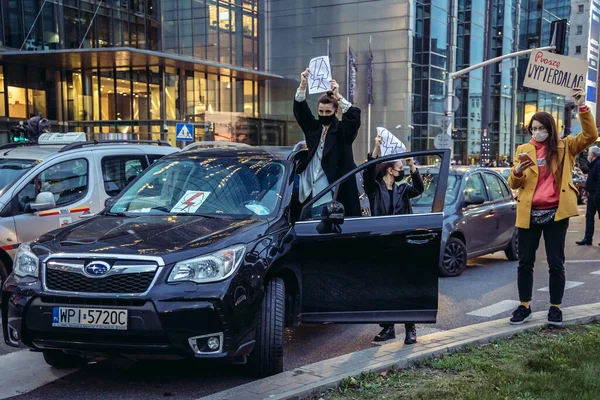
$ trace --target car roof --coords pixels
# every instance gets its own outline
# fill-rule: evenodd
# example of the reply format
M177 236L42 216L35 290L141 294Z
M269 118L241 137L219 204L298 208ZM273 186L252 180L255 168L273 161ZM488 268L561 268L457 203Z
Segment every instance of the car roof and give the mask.
M169 156L170 159L175 158L213 157L220 158L254 157L266 157L282 161L289 159L295 148L291 146L249 146L247 147L223 147L201 148L194 148L176 153Z
M52 158L60 152L66 145L24 145L26 146L3 149L0 149L0 158L21 159L37 160L42 161ZM71 153L75 154L79 152L89 150L93 151L107 148L119 150L136 148L145 152L145 153L168 154L172 152L170 150L178 151L177 147L149 145L123 144L101 144L97 145L78 147L72 150L68 150L61 154Z
M450 166L449 174L454 175L464 175L475 172L482 171L492 171L498 174L498 170L504 169L506 168L494 168L471 166L458 166ZM439 172L439 166L435 165L430 166L426 165L427 166L418 166L418 168L421 173L425 173L438 174Z

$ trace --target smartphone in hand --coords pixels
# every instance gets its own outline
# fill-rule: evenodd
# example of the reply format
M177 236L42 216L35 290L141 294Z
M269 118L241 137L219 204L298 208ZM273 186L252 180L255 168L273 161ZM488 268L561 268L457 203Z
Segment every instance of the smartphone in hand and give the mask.
M532 163L533 163L533 161L529 156L527 153L522 153L518 155L519 161L524 163L528 161Z

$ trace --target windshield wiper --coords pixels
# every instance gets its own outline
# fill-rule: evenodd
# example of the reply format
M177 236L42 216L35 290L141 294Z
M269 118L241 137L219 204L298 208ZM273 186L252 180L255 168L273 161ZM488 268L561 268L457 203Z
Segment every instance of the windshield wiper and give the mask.
M127 215L123 212L114 212L106 211L108 212L104 212L103 215L112 216L126 217L129 215Z
M220 218L219 216L210 214L194 213L186 213L182 212L182 213L173 213L170 215L183 216L197 216L206 218L211 219L215 219Z
M70 240L60 241L60 245L65 246L85 245L87 245L95 243L95 241L78 241Z

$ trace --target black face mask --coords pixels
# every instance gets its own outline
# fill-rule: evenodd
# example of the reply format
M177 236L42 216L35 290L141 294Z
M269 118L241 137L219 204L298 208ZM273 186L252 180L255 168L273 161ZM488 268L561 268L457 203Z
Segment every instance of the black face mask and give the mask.
M399 172L399 174L398 176L394 176L394 180L395 182L399 182L403 180L405 175L403 170L397 172Z
M321 124L326 126L332 124L335 118L336 118L335 114L330 115L326 116L319 115L319 120Z

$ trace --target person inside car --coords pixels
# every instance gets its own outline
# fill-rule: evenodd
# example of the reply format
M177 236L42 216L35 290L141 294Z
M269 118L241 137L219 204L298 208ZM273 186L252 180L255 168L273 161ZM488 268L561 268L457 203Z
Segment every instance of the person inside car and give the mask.
M308 151L308 157L299 163L297 171L299 175L299 202L303 205L340 177L355 168L352 145L357 136L361 121L361 110L343 98L339 92L339 84L334 80L330 81L332 90L322 95L318 101L318 120L314 117L306 101L306 91L308 84L309 68L301 73L301 83L296 93L293 110L294 115L304 134ZM345 216L361 216L358 188L354 180L348 180L340 186L337 200L345 206ZM320 206L332 200L334 196L330 194L322 197L314 207L313 217L317 217L320 212ZM335 115L341 108L342 114L341 122Z
M406 162L410 169L412 184L406 182L400 183L404 178L403 165L401 161L386 162L370 166L366 168L363 178L365 192L369 199L372 216L407 214L412 214L410 199L421 195L424 191L424 186L422 178L412 159L407 159ZM380 325L383 329L374 339L375 342L381 342L396 338L394 323L384 323ZM405 344L414 344L417 340L416 328L414 323L405 323ZM379 134L375 139L375 146L372 154L367 155L369 161L378 157L381 149L382 138Z

